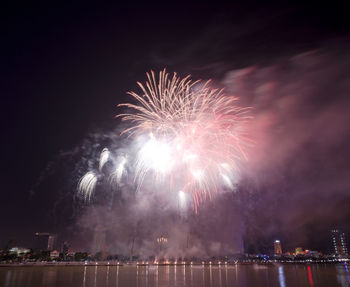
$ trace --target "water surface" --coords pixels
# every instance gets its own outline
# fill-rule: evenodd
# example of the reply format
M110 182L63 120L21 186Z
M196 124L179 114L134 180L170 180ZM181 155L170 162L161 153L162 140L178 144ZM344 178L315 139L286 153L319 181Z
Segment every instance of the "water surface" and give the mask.
M292 264L290 265L281 265L265 266L261 265L213 266L158 266L138 266L56 266L10 267L0 267L0 286L12 287L35 286L56 287L60 286L68 287L72 286L83 287L120 287L124 286L137 287L190 286L194 287L201 286L215 287L238 286L246 287L251 286L265 287L270 286L288 287L293 286L328 286L350 286L350 279L347 265L343 264L335 265L302 265Z

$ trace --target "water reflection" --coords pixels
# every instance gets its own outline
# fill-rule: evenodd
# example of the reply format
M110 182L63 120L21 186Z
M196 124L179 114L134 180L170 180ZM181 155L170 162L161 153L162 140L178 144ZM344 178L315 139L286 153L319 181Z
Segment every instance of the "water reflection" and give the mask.
M10 285L11 277L12 273L10 269L6 274L5 281L5 287L11 286Z
M42 281L42 285L45 286L51 286L55 284L56 280L57 271L55 270L50 269L46 271L48 272L43 273ZM71 274L68 275L67 281L69 280L71 283L72 278Z
M253 266L245 265L219 265L167 266L104 266L98 265L94 266L48 267L0 267L0 287L20 287L24 286L67 287L79 286L86 287L121 287L125 286L136 287L159 287L168 286L181 287L185 286L198 287L216 287L239 286L245 287L254 286L277 286L284 287L289 286L312 287L317 286L324 287L333 286L350 287L349 265L345 264L337 265L296 265L275 265L265 266L257 265Z
M222 269L223 268L219 267L219 286L222 287Z
M109 281L109 270L110 266L107 267L106 281L106 286L109 286L109 283L108 285Z
M235 275L236 285L238 285L238 267L239 266L235 265L235 273L236 277Z
M346 263L343 264L345 265L340 265L336 267L337 276L336 274L337 281L342 287L346 287L350 286L350 282L349 275L348 267Z
M308 274L308 278L310 286L313 287L314 285L312 277L311 267L309 265L307 268Z
M211 264L209 268L210 270L210 287L214 286L213 285L213 280L212 276L213 278L212 268Z
M279 266L278 268L278 272L280 287L286 287L285 278L283 266Z
M119 287L119 266L117 266L116 275L116 287Z
M347 263L344 263L345 267L346 274L346 278L349 285L350 285L350 281L348 268Z
M185 264L182 269L183 275L183 281L185 285L186 283L186 269Z
M136 269L136 287L138 287L139 273L139 266L137 266Z
M268 270L266 267L265 274L265 275L267 286L269 286L269 281Z
M149 270L150 269L146 268L146 287L148 287L148 280L149 274Z
M97 285L97 265L95 266L94 281L94 287L98 286Z
M203 278L202 284L203 282L202 286L205 286L205 271L204 266L203 264L202 271L202 280Z
M84 266L83 281L83 287L87 286L86 285L86 276L87 266Z

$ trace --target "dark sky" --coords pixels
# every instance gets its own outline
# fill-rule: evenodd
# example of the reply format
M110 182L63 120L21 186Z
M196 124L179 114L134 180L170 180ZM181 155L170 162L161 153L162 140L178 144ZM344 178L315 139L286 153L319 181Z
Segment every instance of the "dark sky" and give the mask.
M267 2L258 3L246 1L229 4L212 4L169 2L158 4L131 4L76 2L66 4L62 2L52 3L39 4L12 2L2 9L3 16L1 54L1 120L2 134L0 224L0 239L1 247L9 238L16 238L19 244L29 244L35 231L55 231L74 222L74 208L70 206L57 217L52 212L60 198L64 197L57 186L65 180L64 175L49 184L40 185L40 174L61 154L72 149L81 143L88 134L98 129L107 130L116 125L117 104L126 101L125 91L135 89L135 82L143 79L146 71L166 68L170 71L176 71L182 75L192 74L196 78L211 78L222 83L229 78L229 72L255 66L258 72L244 83L242 90L232 89L247 94L262 77L271 77L284 86L276 91L290 92L286 86L290 87L296 78L300 89L318 85L318 80L324 83L331 78L334 85L346 85L350 66L348 48L349 31L348 10L333 3L326 5L319 2L305 6ZM343 160L339 162L337 174L349 169L347 146L349 134L347 129L337 145L320 144L320 148L313 152L314 141L303 141L301 156L313 164L307 165L307 169L318 166L340 152ZM349 213L344 211L350 209L348 191L335 194L338 198L336 207L324 211L332 215L336 209L340 210L335 219L321 228L322 222L315 220L315 228L310 220L300 230L295 224L299 219L282 221L283 229L278 232L288 238L288 232L296 233L315 230L325 232L337 222L348 231L350 226L346 223ZM327 168L322 172L316 171L302 179L288 158L288 170L282 176L299 175L288 180L278 181L275 190L285 190L287 196L280 198L283 211L288 205L289 194L299 194L294 189L297 177L299 190L304 190L303 180L312 185L327 174L333 185L340 180ZM300 73L307 75L310 70L286 64L286 60L309 51L319 51L330 56L318 65L321 71L332 65L332 70L326 70L319 79L317 75L304 85L300 84ZM335 93L331 99L321 93L317 99L307 99L311 114L318 114L322 108L337 99L339 93ZM326 193L316 200L323 202L320 208L324 208L330 199ZM267 173L287 161L271 161L277 165L265 169ZM336 123L347 126L349 117L343 117ZM257 118L264 120L263 107L257 111ZM264 67L278 67L277 71L265 73ZM312 235L308 235L299 242L313 242ZM271 201L262 196L263 205L271 205ZM294 216L311 216L303 210ZM339 95L339 102L347 103L344 95ZM342 86L340 91L350 91L348 87ZM268 184L262 184L262 189L272 187ZM308 203L312 208L314 201L308 198ZM59 168L65 169L65 165L59 162ZM278 101L279 96L274 95L273 101ZM273 73L281 73L285 77L277 76ZM279 233L273 230L271 234L274 236ZM308 57L300 62L309 61ZM288 147L285 152L291 152Z

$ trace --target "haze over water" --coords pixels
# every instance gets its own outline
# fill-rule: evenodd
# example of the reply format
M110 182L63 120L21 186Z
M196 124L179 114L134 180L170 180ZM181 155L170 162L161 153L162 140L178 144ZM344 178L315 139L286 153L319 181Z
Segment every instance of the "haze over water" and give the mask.
M152 266L148 267L140 266L71 266L23 267L0 267L0 286L8 287L31 286L42 286L53 287L64 286L99 287L104 286L108 287L135 286L139 287L184 286L206 286L213 287L240 286L244 287L253 286L278 286L282 287L293 286L339 286L343 287L350 286L350 279L347 265L343 264L335 265L293 265L277 265L273 266L255 265L240 265L224 267L178 266Z

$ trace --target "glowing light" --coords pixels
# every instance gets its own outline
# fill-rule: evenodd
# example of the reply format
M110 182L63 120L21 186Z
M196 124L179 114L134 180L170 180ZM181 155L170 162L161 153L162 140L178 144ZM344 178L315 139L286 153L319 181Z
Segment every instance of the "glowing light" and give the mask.
M95 174L93 172L89 171L83 176L79 182L78 187L78 193L82 195L83 196L85 200L90 200L91 197L95 189L96 184L97 182L97 178Z
M284 272L283 266L279 266L278 268L278 272L279 278L280 287L286 287L285 277Z
M201 181L202 177L203 179L204 172L201 170L196 170L192 171L192 174L194 178L198 181Z
M221 174L222 177L226 185L231 189L233 188L233 185L229 177L225 174Z
M106 148L104 148L101 153L100 156L99 167L99 171L103 171L102 170L104 166L108 161L110 157L110 153L108 149Z
M179 201L179 206L182 210L186 205L186 195L183 191L179 191L178 193Z
M163 243L167 243L168 241L168 239L162 236L158 238L157 237L157 242L161 244Z
M191 194L196 209L199 203L208 197L212 197L218 190L221 185L225 185L232 189L233 171L237 177L242 162L247 159L245 150L252 143L246 133L245 125L252 118L247 115L249 109L240 107L236 105L238 98L224 95L223 90L211 88L209 82L192 81L189 76L181 79L175 74L171 77L164 69L157 78L154 72L147 73L148 81L144 84L138 83L142 93L128 92L137 102L136 104L126 103L119 106L128 108L131 112L116 115L133 124L121 133L137 139L147 138L137 155L135 177L139 190L147 174L171 182L173 174L182 179L177 182L183 181L183 192Z
M185 155L183 157L183 161L186 162L193 161L193 160L198 158L198 155L197 154L189 153L185 153Z
M125 166L127 162L127 160L125 156L123 156L119 158L115 171L110 175L110 181L114 184L120 185L122 177L126 172Z
M144 145L139 154L139 164L143 166L149 166L156 171L161 172L165 172L170 169L171 165L171 149L167 143L158 141L154 139L151 139Z
M315 285L314 284L312 277L311 267L309 266L307 267L308 275L309 283L311 287Z
M185 193L183 191L179 191L178 195L179 195L180 200L185 200Z

